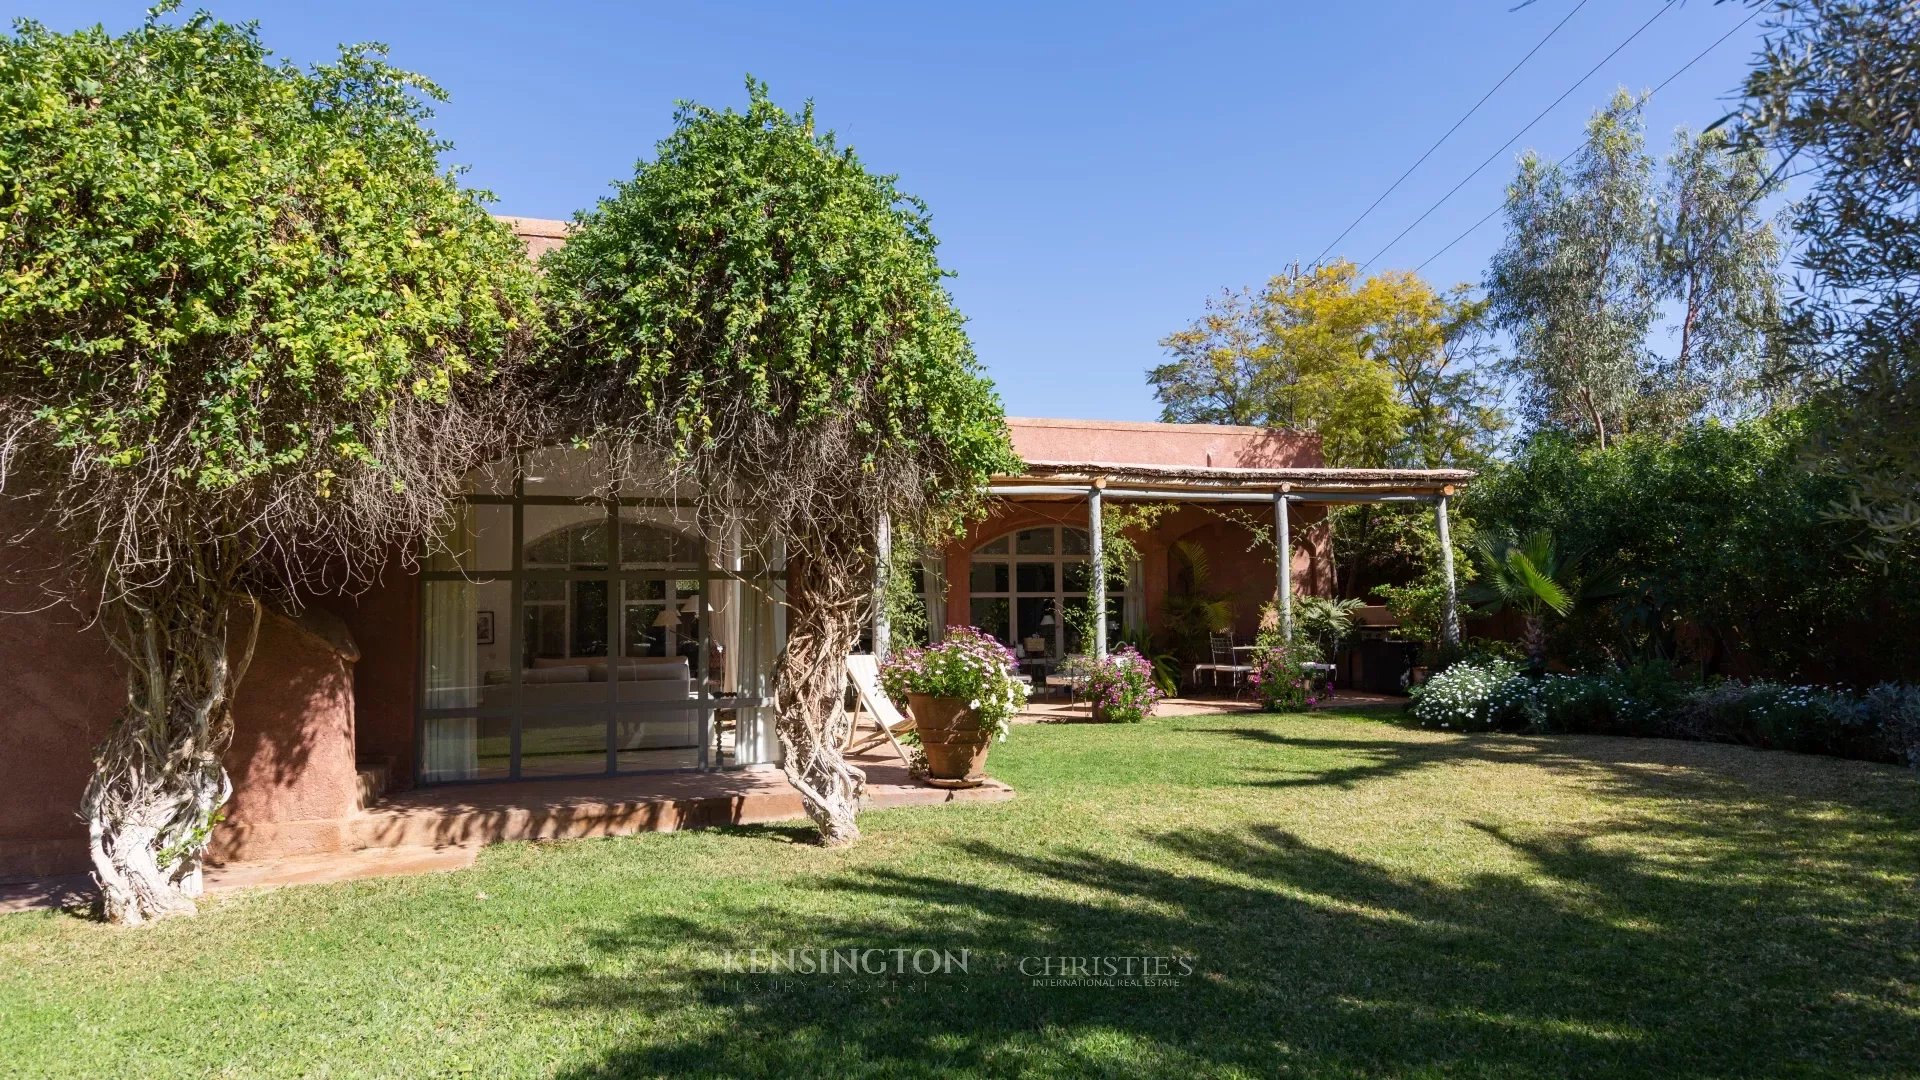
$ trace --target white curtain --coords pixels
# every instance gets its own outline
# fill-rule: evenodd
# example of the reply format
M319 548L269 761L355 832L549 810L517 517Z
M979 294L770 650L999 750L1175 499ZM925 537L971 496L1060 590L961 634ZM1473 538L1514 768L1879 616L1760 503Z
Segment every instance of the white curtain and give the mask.
M425 706L430 709L472 708L479 704L477 649L477 586L469 581L446 580L425 582L424 625L426 652ZM424 781L455 780L470 777L477 771L477 724L473 717L436 717L426 721L422 768Z

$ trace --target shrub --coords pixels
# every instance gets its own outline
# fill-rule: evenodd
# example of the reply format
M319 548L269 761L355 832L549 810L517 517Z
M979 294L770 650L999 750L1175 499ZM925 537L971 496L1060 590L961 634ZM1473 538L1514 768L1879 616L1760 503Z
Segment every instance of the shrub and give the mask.
M1411 711L1415 720L1424 727L1463 731L1493 730L1496 720L1512 710L1526 708L1519 695L1531 692L1528 681L1521 677L1513 664L1502 660L1485 663L1459 661L1431 679L1414 693Z
M1117 722L1139 722L1151 714L1163 695L1156 681L1152 662L1130 645L1122 645L1103 659L1092 663L1087 673L1085 692L1098 717Z
M1318 704L1307 670L1291 650L1276 646L1255 653L1248 679L1258 695L1265 710L1273 712L1301 711Z
M1688 695L1675 711L1671 732L1684 737L1871 760L1898 758L1876 735L1874 717L1864 703L1840 692L1813 687L1763 681L1751 683L1724 683L1702 688Z
M1883 749L1895 759L1920 769L1920 687L1905 684L1883 683L1869 690L1861 703L1867 721L1879 734Z

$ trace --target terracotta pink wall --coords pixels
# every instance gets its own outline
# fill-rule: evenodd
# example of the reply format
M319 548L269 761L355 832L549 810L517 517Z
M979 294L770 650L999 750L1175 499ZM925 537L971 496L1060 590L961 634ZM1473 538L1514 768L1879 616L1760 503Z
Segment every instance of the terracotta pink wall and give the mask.
M48 596L32 582L42 580L51 559L42 548L13 546L0 565L0 675L0 882L80 871L86 866L86 831L76 812L91 768L91 754L124 699L124 681L99 631L85 627L80 617L68 606L47 607ZM0 525L15 525L0 506Z
M375 745L404 754L400 775L410 775L415 620L410 579L355 601L335 600L329 606L351 617L338 620L319 607L299 622L271 614L263 623L254 662L235 698L236 736L226 761L236 787L226 823L215 833L215 852L231 851L248 832L351 815L357 800L356 697L371 698ZM88 869L85 829L76 814L96 747L124 700L124 676L98 630L88 627L69 606L49 605L39 585L51 561L43 551L14 545L0 564L0 721L0 882L75 873ZM378 642L358 670L338 645L348 637Z
M1255 427L1027 418L1008 418L1013 444L1024 461L1250 468L1317 467L1324 464L1317 435Z
M419 652L419 579L405 571L394 558L376 585L349 601L336 601L332 605L361 647L361 657L354 670L354 695L356 742L361 761L386 763L394 789L409 787L414 773L416 680Z

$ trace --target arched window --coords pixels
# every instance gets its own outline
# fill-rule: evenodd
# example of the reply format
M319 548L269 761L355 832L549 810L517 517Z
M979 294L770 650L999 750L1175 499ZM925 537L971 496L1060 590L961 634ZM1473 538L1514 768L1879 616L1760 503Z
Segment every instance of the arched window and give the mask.
M1042 526L1017 531L980 546L972 554L969 579L969 609L972 623L1025 655L1055 658L1088 651L1092 643L1080 640L1090 581L1090 547L1086 530L1064 526ZM1109 640L1119 637L1128 584L1124 568L1109 573L1107 619Z

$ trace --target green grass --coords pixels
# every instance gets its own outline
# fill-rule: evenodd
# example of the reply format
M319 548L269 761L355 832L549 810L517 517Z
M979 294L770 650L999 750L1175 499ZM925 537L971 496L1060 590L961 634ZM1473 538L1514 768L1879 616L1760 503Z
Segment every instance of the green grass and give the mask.
M1351 715L1308 717L1194 717L1120 726L1025 726L993 751L991 769L1021 791L1013 803L871 812L858 848L823 852L797 827L756 828L489 849L470 872L240 895L210 904L201 917L124 932L53 913L0 918L0 1072L7 1076L808 1074L817 1076L971 1074L1555 1076L1910 1075L1920 1056L1920 781L1893 767L1720 746L1599 738L1459 737ZM738 974L723 970L724 950L851 947L969 949L969 973L922 978ZM1021 956L1188 955L1195 971L1178 986L1033 986L1016 970Z

